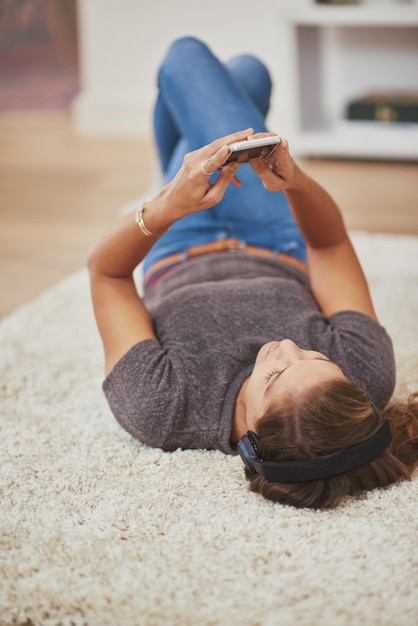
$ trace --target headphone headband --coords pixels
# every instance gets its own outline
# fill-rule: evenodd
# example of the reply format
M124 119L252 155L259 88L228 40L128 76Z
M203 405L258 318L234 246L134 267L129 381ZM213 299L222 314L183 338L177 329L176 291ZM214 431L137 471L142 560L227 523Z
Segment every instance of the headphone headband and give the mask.
M239 453L246 467L251 471L264 476L269 482L278 483L289 483L308 482L327 478L356 468L379 456L389 445L391 441L391 431L389 422L385 420L382 427L371 437L359 443L349 447L332 456L293 462L285 462L265 461L259 457L258 448L259 439L253 431L248 431L237 444Z

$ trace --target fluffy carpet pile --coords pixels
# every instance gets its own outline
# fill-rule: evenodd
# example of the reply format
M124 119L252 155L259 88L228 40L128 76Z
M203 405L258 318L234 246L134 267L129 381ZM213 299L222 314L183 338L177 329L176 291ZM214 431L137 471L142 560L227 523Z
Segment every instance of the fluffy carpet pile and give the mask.
M1 355L1 477L0 624L27 626L139 626L288 626L417 625L418 616L418 479L352 500L332 512L301 510L273 504L248 491L239 458L206 451L163 452L143 446L121 430L108 410L101 392L102 354L91 310L86 271L80 271L0 323ZM354 233L353 238L367 273L380 319L394 338L398 368L397 398L404 398L418 387L418 238Z

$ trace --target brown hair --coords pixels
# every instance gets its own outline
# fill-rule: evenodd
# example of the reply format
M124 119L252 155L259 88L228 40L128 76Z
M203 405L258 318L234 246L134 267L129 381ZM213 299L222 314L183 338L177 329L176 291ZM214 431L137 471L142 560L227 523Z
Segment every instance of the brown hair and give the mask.
M370 437L382 426L384 419L389 419L392 433L392 443L384 452L369 462L353 470L322 480L292 484L270 483L261 475L245 470L252 491L261 493L267 499L299 507L320 508L333 508L348 496L408 479L418 461L418 393L412 395L406 403L393 404L381 413L374 409L364 391L349 380L333 380L320 387L311 388L296 400L286 402L277 409L270 408L257 424L256 430L259 440L259 456L265 460L276 461L296 461L330 455Z

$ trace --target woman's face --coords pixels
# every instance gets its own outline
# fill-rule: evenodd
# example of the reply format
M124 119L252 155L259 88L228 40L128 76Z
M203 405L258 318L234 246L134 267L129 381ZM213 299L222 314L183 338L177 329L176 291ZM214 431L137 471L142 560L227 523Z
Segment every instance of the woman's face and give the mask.
M246 418L248 429L255 430L256 423L266 411L268 407L276 403L278 407L285 398L297 398L309 388L334 379L346 379L339 366L317 351L300 349L292 340L286 340L267 343L259 350L253 370L246 387L245 398Z

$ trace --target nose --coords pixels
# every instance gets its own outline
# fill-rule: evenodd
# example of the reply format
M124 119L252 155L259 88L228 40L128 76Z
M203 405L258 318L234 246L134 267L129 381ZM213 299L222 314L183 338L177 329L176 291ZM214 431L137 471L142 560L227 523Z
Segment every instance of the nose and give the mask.
M289 339L281 340L280 347L276 353L276 359L284 362L285 365L290 364L301 359L301 355L302 351L293 341Z

